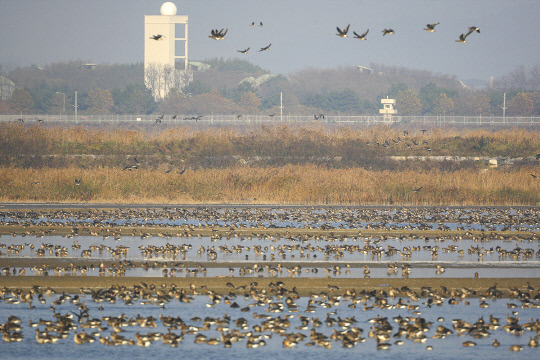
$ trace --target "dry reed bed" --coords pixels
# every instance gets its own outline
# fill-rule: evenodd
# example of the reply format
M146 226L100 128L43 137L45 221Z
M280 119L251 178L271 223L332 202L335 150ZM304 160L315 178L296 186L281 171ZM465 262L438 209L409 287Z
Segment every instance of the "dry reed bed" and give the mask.
M294 204L382 204L465 205L538 205L540 201L540 180L531 176L539 168L523 168L518 170L484 169L478 171L460 170L446 173L438 170L422 171L372 171L361 168L334 169L312 165L289 165L281 167L255 168L247 167L189 170L182 174L144 169L129 171L111 168L84 169L76 168L59 168L26 169L11 167L0 167L0 202L107 202L130 203L259 203ZM82 178L80 185L75 185L75 178ZM413 192L420 187L421 191Z
M253 125L240 128L227 127L203 129L192 126L167 128L156 125L143 130L95 129L75 127L45 126L9 123L0 125L0 156L12 156L46 154L144 155L166 155L193 158L208 156L303 156L307 157L334 156L349 158L379 155L442 155L465 156L499 156L522 157L533 156L540 152L540 131L515 128L494 131L478 129L448 128L431 128L424 134L419 128L407 128L405 124L394 127L387 126L357 127L328 127L316 125L297 125L293 126L271 125ZM414 146L413 140L420 144ZM426 152L427 146L432 151Z

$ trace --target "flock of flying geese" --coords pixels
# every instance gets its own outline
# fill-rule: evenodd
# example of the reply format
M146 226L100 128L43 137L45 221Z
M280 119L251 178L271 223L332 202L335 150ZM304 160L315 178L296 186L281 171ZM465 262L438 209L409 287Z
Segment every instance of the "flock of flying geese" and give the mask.
M462 43L467 43L466 38L474 32L480 33L480 28L476 26L469 26L466 32L462 33L455 42ZM221 28L223 29L212 29L211 33L208 37L215 40L224 40L229 29ZM350 24L342 29L340 27L336 27L337 31L337 36L344 38L348 37L348 35ZM367 40L367 35L369 32L369 29L359 35L356 31L352 31L355 39L363 40ZM423 30L430 32L434 32L436 31L435 27L441 23L437 22L435 23L427 24ZM382 36L395 34L394 29L390 28L386 28L382 30ZM150 39L157 40L161 40L165 37L161 34L151 36ZM271 42L268 46L260 48L259 52L270 50ZM242 50L236 50L239 52L245 54L249 53L250 47ZM255 22L251 22L250 26L255 26ZM260 22L258 26L262 27L264 23Z
M476 26L469 26L467 32L461 34L456 42L462 43L466 43L466 38L474 32L480 33L480 28ZM347 26L342 29L336 27L337 31L336 35L343 38L348 37L348 33L350 25L349 23ZM355 39L363 40L367 40L367 35L369 32L369 28L363 34L359 34L354 31L353 32ZM437 22L435 23L428 24L422 29L431 32L436 32L435 27L441 23ZM386 28L381 31L383 36L387 35L391 35L396 32L391 28Z
M223 40L225 37L226 32L227 34L228 29L223 29L219 30L217 29L213 29L212 28L211 33L208 37L215 40ZM272 44L271 43L265 47L261 47L258 51L258 52L267 51L269 50ZM247 54L251 48L252 47L248 47L248 48L242 50L238 50L236 51L243 54ZM263 22L259 22L258 26L261 27L263 26ZM251 22L250 26L255 26L255 22Z

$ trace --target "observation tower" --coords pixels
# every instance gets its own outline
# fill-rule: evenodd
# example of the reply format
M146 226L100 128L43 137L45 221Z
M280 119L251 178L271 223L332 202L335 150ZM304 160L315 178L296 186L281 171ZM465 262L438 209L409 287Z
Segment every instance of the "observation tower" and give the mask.
M172 2L164 2L160 9L160 15L145 15L144 50L144 55L145 85L152 91L155 98L160 99L165 97L171 88L181 88L191 81L191 73L188 68L188 15L177 15L177 6Z

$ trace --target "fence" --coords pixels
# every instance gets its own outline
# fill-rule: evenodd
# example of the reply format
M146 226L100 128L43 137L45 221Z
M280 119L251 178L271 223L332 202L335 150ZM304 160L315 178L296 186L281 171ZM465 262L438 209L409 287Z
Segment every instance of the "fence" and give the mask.
M73 115L0 115L0 122L20 122L25 124L42 123L49 123L69 125L109 125L130 123L144 125L159 123L171 125L201 124L208 125L222 125L272 124L289 123L293 124L306 123L364 125L387 124L411 124L441 126L447 125L452 126L533 126L540 125L540 117L507 117L485 116L393 116L390 121L382 115L366 116L345 115L347 116L331 115L317 118L312 115L219 115L214 114L201 116L189 114L184 116L179 114L174 120L171 115L165 115L159 120L160 115L81 115L77 117Z

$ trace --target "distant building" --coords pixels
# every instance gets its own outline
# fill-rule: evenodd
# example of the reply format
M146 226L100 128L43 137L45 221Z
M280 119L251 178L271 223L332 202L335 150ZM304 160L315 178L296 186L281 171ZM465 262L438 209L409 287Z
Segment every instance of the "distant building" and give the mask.
M10 100L13 93L15 89L15 84L10 80L2 76L0 76L0 99L6 101Z
M370 68L358 65L356 67L359 71L361 73L366 73L371 74L374 70Z
M161 15L153 15L145 16L144 62L145 78L145 86L150 89L157 100L164 98L171 88L175 88L180 89L189 83L192 79L192 72L188 68L188 15L177 15L177 8L175 4L171 2L166 2L162 4L160 11ZM177 37L177 31L179 32L181 37ZM181 53L177 56L177 50Z
M396 99L389 99L388 97L385 99L381 99L381 104L383 105L383 109L379 109L379 113L384 115L384 121L392 122L392 115L397 114L397 110L393 107L396 103Z

